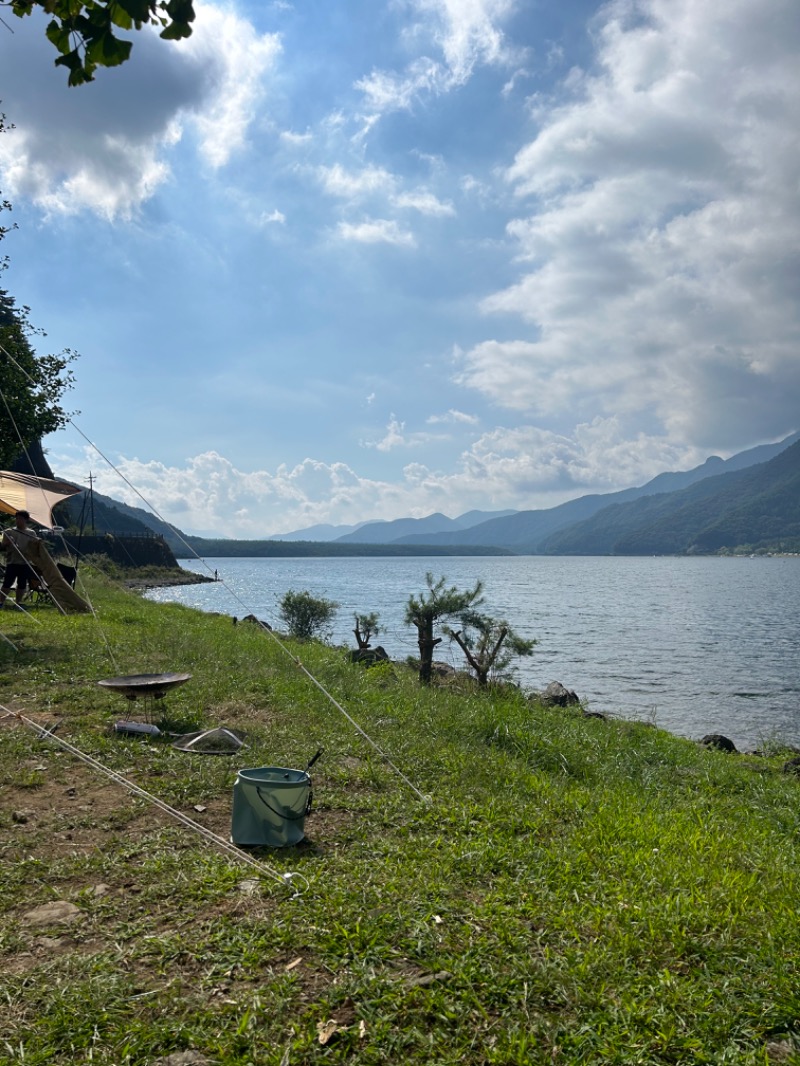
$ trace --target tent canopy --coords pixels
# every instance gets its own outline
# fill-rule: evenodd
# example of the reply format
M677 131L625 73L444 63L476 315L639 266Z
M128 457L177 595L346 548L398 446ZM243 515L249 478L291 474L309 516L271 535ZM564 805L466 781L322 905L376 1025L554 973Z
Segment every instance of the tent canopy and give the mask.
M52 508L63 500L83 490L64 481L37 477L32 475L4 471L0 471L0 513L13 514L20 510L27 510L34 521L47 528L53 528Z

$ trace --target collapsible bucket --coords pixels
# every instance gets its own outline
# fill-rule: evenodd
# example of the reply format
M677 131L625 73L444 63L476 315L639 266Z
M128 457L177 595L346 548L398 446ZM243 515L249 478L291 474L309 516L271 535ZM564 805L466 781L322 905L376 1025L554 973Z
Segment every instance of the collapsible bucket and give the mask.
M311 807L311 779L306 771L276 767L240 769L233 790L233 802L231 839L234 844L251 847L282 847L295 844L304 838L304 820Z

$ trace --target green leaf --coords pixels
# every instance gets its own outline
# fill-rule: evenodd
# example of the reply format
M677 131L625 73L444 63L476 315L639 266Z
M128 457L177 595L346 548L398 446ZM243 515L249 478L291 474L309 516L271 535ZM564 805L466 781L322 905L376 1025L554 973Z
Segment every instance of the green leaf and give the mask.
M131 30L134 25L134 20L122 4L113 1L109 6L109 17L114 24L122 29Z
M167 0L167 2L159 5L169 16L173 21L187 25L195 20L195 13L192 0Z
M46 36L59 52L66 56L71 50L71 44L69 30L53 18L46 28Z
M177 40L187 38L192 35L192 27L187 25L186 26L175 23L171 23L159 35L162 39L171 40Z
M116 0L114 6L122 8L127 14L132 19L139 25L151 21L155 12L156 3L149 0Z
M86 52L87 61L95 65L100 65L106 67L111 67L125 62L129 57L132 46L130 42L117 39L109 29L95 38L88 46Z
M82 61L77 48L75 48L69 53L58 58L55 62L55 66L65 66L70 70L68 81L69 86L77 86L94 80L93 73L96 68L94 64Z

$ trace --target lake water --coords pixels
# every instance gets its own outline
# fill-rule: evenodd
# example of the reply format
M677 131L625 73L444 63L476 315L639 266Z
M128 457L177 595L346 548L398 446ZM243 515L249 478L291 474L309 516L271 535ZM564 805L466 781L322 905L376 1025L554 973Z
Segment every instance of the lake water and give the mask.
M800 746L800 558L670 558L524 557L217 559L182 561L181 566L202 573L219 570L218 583L151 590L149 598L242 617L251 613L279 628L278 602L287 590L307 591L339 602L332 641L354 647L353 614L378 612L381 631L377 639L393 659L416 654L415 629L402 623L408 595L424 591L426 570L447 577L447 584L468 589L478 577L485 583L485 612L508 620L521 636L538 640L533 657L519 660L516 678L524 687L541 689L554 679L575 690L591 709L631 719L648 720L679 735L698 738L708 733L724 733L743 751L775 737ZM445 640L437 647L436 658L462 667L461 652Z

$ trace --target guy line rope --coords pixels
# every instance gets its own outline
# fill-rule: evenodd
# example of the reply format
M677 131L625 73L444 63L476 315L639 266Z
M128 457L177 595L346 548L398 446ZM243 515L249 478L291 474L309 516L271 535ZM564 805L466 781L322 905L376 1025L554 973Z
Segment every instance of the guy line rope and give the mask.
M400 778L419 799L426 803L430 803L430 798L417 788L329 691L311 672L300 659L291 652L273 630L259 622L260 627L277 645L283 653L289 656L300 670L347 720L364 740L369 744L391 770ZM190 553L211 573L211 569L186 540L159 512L101 450L77 425L72 418L68 418L69 423L86 442L138 497L153 514L172 529L174 533ZM94 617L103 635L106 646L115 669L118 669L109 643L90 601L88 601ZM32 378L0 343L0 348L19 371L33 384ZM238 603L247 611L247 606L238 595L223 579L222 584Z
M249 854L158 798L107 766L63 739L54 735L52 727L48 729L23 715L0 704L0 711L6 712L1 717L14 717L36 732L40 739L54 742L85 763L104 774L117 784L123 787L138 797L145 800L204 838L241 863L251 866L261 875L267 875L290 887L293 878L303 876L297 873L288 873L282 874L265 863L258 861Z

